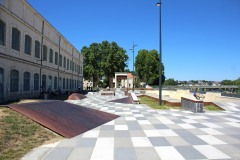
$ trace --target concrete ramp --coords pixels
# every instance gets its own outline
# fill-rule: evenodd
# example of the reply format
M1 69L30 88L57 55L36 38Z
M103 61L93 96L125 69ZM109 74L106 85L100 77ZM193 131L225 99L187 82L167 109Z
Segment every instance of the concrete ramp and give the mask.
M235 101L230 102L227 102L215 101L214 103L222 108L227 111L229 111L240 112L240 101L236 102L238 101L234 102Z
M42 125L59 134L67 138L71 138L92 129L119 117L119 116L88 108L68 103L60 101L52 101L48 102L30 103L16 104L12 104L8 107L28 117Z

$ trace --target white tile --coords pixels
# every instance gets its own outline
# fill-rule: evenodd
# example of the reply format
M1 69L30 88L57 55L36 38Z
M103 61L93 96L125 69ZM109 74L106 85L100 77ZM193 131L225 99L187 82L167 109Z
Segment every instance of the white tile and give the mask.
M223 135L223 133L216 130L212 128L198 128L201 130L206 133L210 135Z
M125 117L125 120L129 121L133 121L137 119L134 117Z
M222 144L226 144L226 143L211 135L197 135L197 137L198 137L207 143L211 145Z
M184 124L177 124L180 126L185 129L190 129L197 128L195 127L190 124L182 123Z
M232 118L223 118L226 120L232 122L240 122L240 120L239 120Z
M114 125L114 120L113 120L109 122L104 124L105 125Z
M114 148L112 147L99 148L95 147L94 149L90 160L114 160Z
M131 137L132 142L134 147L152 147L152 145L148 138L146 137Z
M139 109L144 108L142 106L138 105L134 106Z
M138 123L142 125L152 124L147 120L138 120Z
M227 106L230 110L235 111L240 111L238 108L231 106Z
M178 136L173 130L169 129L162 129L160 130L159 131L160 135L164 137Z
M128 126L126 125L115 125L115 130L128 130Z
M176 113L174 113L170 115L175 116L177 116L175 117L181 116L183 115Z
M160 147L154 147L156 151L161 159L162 160L184 160L184 158L174 147L170 146L162 146Z
M158 130L144 130L145 133L147 137L160 137L161 135Z
M226 102L228 105L236 107L239 106L237 104L230 102Z
M101 147L105 148L103 147L114 147L114 138L112 137L108 138L104 137L99 137L96 142L96 143L95 147L99 148L98 147L100 148Z
M156 117L161 123L166 124L176 124L174 122L165 117L159 116L161 117Z
M85 132L82 137L87 138L97 138L98 136L100 131L98 130L92 130Z
M225 123L234 127L240 128L240 124L239 123L231 122L225 122Z
M193 113L190 111L181 111L184 113Z
M123 114L127 115L131 115L133 113L131 112L123 112Z
M224 153L212 146L208 145L195 145L197 146L193 146L193 147L209 159L230 159L230 157Z
M162 129L158 130L144 130L145 133L147 137L165 137L178 136L175 132L170 129Z
M134 114L134 117L145 117L141 114Z
M200 120L205 119L210 119L208 117L204 116L186 116L187 118L192 119Z
M139 110L133 110L135 109L131 110L131 112L135 113L133 112L139 112Z
M222 127L213 123L201 123L204 125L211 128L222 128Z
M190 119L183 119L181 120L187 123L199 123L197 121Z

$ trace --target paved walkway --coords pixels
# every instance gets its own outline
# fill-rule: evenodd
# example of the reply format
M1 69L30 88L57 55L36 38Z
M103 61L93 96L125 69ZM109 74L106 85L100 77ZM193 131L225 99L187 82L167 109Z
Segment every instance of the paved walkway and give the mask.
M118 98L124 98L123 94L117 93L116 96L100 96L100 94L89 94L84 100L70 101L67 102L115 114L122 116L121 117L107 123L89 131L70 139L65 139L56 143L39 147L35 149L23 158L25 160L109 160L161 160L204 159L240 159L240 154L239 150L240 146L240 101L222 105L233 106L237 109L230 111L226 111L199 113L198 114L182 110L154 110L144 105L136 104L126 104L107 102Z

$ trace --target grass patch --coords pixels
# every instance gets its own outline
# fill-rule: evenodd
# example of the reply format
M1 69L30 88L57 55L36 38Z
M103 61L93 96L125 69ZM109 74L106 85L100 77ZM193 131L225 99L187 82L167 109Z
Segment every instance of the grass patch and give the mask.
M0 107L0 160L15 160L19 159L29 152L32 149L41 145L50 139L59 137L61 137L46 129L42 126L28 118L14 111L9 108L4 107Z
M159 102L153 99L154 98L145 97L147 96L142 96L138 99L140 99L140 104L145 104L154 109L160 109L165 110L163 109L177 108L181 108L179 107L171 107L164 105L159 105Z
M208 105L203 107L205 107L205 110L214 111L222 111L223 109L213 105Z

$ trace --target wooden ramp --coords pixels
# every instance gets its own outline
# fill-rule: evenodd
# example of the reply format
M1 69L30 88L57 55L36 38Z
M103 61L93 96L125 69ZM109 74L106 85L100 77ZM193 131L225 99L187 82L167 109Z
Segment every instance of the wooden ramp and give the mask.
M31 103L16 104L12 104L8 107L28 117L42 125L67 138L71 138L92 129L112 120L119 117L119 116L88 108L60 101L51 101L47 102Z
M110 101L108 102L114 102L121 103L130 104L134 104L130 96L128 96L128 97L120 99L118 99Z

